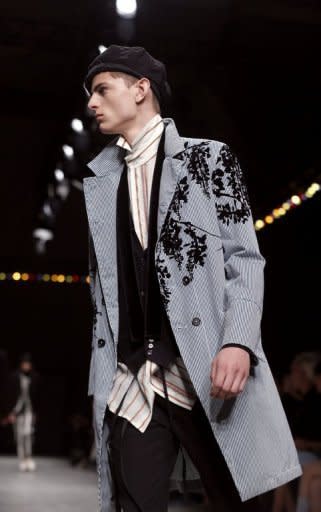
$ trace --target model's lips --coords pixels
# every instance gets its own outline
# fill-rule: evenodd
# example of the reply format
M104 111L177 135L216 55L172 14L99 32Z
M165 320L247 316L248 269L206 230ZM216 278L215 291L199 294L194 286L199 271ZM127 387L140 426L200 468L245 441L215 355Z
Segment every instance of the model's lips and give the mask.
M97 121L102 119L103 117L103 115L97 115L95 116Z

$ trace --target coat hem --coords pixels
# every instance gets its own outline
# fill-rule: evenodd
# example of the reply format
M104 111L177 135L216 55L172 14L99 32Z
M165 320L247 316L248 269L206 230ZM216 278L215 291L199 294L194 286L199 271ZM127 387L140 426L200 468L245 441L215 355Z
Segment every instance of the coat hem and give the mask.
M261 485L259 492L254 492L244 493L240 494L241 500L243 502L252 498L259 495L272 490L292 480L301 476L302 474L302 469L300 465L296 465L296 466L286 471L279 475L270 478L265 481L264 485Z

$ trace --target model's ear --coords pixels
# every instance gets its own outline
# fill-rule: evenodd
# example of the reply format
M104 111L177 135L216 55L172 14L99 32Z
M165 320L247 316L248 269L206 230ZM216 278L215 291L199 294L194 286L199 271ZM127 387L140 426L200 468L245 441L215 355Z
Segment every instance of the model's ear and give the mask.
M135 100L136 98L136 103L140 103L144 100L150 89L150 83L149 79L145 78L141 78L135 83L136 91Z

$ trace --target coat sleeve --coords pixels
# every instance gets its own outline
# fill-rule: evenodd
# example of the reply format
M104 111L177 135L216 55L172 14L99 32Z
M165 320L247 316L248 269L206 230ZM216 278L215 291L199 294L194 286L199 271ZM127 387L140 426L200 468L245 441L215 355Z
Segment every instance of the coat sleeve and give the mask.
M247 189L239 162L228 146L223 143L219 149L212 174L212 186L223 248L225 277L224 305L225 313L225 318L222 348L226 345L234 344L246 347L255 354L261 341L260 330L263 303L264 285L264 271L265 259L260 253L255 231L249 202Z

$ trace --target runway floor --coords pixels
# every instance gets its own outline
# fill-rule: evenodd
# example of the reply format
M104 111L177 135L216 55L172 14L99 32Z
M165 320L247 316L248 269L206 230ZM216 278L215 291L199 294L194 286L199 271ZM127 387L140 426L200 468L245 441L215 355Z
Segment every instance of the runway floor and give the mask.
M36 458L37 466L37 472L19 472L17 468L17 459L13 456L0 457L0 512L97 512L96 475L92 468L84 468L72 467L67 460L41 457ZM206 510L202 505L193 504L184 506L179 501L170 503L169 512L202 512Z

